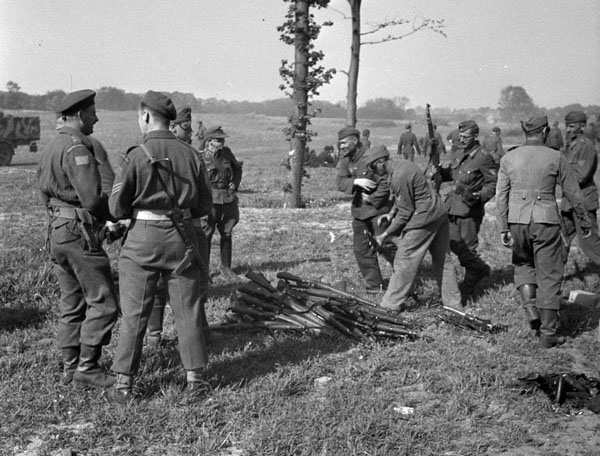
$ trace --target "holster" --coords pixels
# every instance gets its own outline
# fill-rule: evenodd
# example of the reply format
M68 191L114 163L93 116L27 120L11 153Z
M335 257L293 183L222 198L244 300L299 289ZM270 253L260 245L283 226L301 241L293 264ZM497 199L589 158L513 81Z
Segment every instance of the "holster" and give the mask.
M101 248L100 228L92 215L86 209L80 208L75 208L78 224L82 235L90 250L95 250Z
M185 218L183 211L179 208L173 208L166 213L166 215L171 221L185 243L186 249L185 256L175 270L178 275L193 263L196 263L204 273L208 274L208 268L201 253L197 237L196 236L196 231L191 218Z

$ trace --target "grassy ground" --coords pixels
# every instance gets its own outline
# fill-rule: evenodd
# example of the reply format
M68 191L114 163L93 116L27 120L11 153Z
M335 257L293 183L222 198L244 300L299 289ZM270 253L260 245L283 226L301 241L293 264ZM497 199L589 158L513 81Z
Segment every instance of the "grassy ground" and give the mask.
M479 241L482 256L495 270L468 310L509 327L505 333L481 336L442 324L436 316L440 308L427 261L415 289L418 299L405 316L424 325L431 339L400 343L361 344L343 339L276 333L217 333L210 347L211 359L207 375L212 390L197 400L189 402L181 392L186 380L173 342L160 349L146 348L136 390L143 399L139 404L125 407L111 405L103 394L60 387L60 361L55 343L58 291L45 251L45 212L38 202L34 174L38 155L19 150L11 167L0 168L0 455L57 455L68 448L79 455L478 455L597 455L600 444L598 415L554 407L543 394L521 395L517 377L532 371L543 373L575 371L599 378L598 308L566 304L562 316L569 341L562 347L543 351L527 330L512 282L509 251L499 245L491 202ZM278 164L288 151L280 133L285 120L254 116L225 117L203 116L204 124L220 123L232 136L227 142L245 163L241 199L241 221L234 233L234 268L241 275L250 270L261 271L272 281L279 270L329 282L344 279L360 294L363 288L351 249L349 202L334 189L333 169L311 169L303 191L310 207L304 210L282 210L282 188L287 172ZM119 154L139 140L133 113L101 113L96 135L105 143L117 168ZM563 291L582 289L600 292L598 272L575 245L567 267ZM211 323L219 323L226 313L231 292L240 284L215 276L207 308ZM315 148L332 143L343 120L317 119ZM395 144L400 128L372 129L374 143ZM42 147L53 134L53 115L44 115ZM104 363L109 367L118 335L118 325L112 343L105 352ZM172 316L167 314L166 336L174 339ZM116 267L116 249L108 251ZM402 412L401 407L411 407L414 413ZM389 277L390 267L383 265L384 274ZM314 382L325 376L331 380Z

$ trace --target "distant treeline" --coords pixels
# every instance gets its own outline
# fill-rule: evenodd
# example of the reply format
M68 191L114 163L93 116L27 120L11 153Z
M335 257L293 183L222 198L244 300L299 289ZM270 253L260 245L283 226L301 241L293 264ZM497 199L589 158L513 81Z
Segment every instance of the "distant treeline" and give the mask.
M200 99L190 93L174 92L169 94L177 107L190 106L194 113L235 114L254 114L283 117L289 116L293 111L293 101L287 97L257 102L220 100L216 98ZM425 107L410 109L405 108L409 101L405 96L395 98L378 98L366 101L358 110L357 116L361 119L376 119L407 120L424 117ZM54 111L66 94L63 90L55 90L42 95L31 95L19 90L0 91L0 109ZM446 108L433 107L432 112L439 125L449 124L468 118L472 118L478 121L491 123L500 122L502 117L498 108L488 107L458 110ZM138 109L143 94L129 93L115 87L104 87L97 90L96 103L98 109L117 111L126 111ZM551 120L563 120L566 113L572 110L583 110L591 116L591 120L597 120L600 110L600 106L574 104L550 109L539 108L547 113ZM332 103L327 101L313 100L312 111L316 111L318 117L345 118L346 114L344 103Z

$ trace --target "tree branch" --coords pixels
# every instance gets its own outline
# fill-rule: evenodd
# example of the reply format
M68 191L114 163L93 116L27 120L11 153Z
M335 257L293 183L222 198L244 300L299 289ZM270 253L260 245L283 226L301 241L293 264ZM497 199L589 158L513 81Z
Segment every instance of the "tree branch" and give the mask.
M446 37L446 34L441 30L445 27L444 20L427 19L427 18L421 20L420 24L416 24L417 18L414 18L412 25L412 30L401 34L389 34L382 38L369 41L362 41L360 45L374 44L378 44L386 42L399 40L423 30L430 30L443 36ZM365 36L374 34L386 28L408 24L408 21L403 19L396 19L392 20L387 20L373 26L370 30L361 33L361 36Z

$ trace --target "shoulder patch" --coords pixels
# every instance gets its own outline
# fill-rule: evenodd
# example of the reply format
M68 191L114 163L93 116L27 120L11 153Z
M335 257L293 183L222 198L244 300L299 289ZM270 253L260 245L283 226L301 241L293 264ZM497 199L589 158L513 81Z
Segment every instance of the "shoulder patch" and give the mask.
M89 165L90 162L89 157L88 155L81 155L79 156L75 156L75 161L76 165L80 166Z

